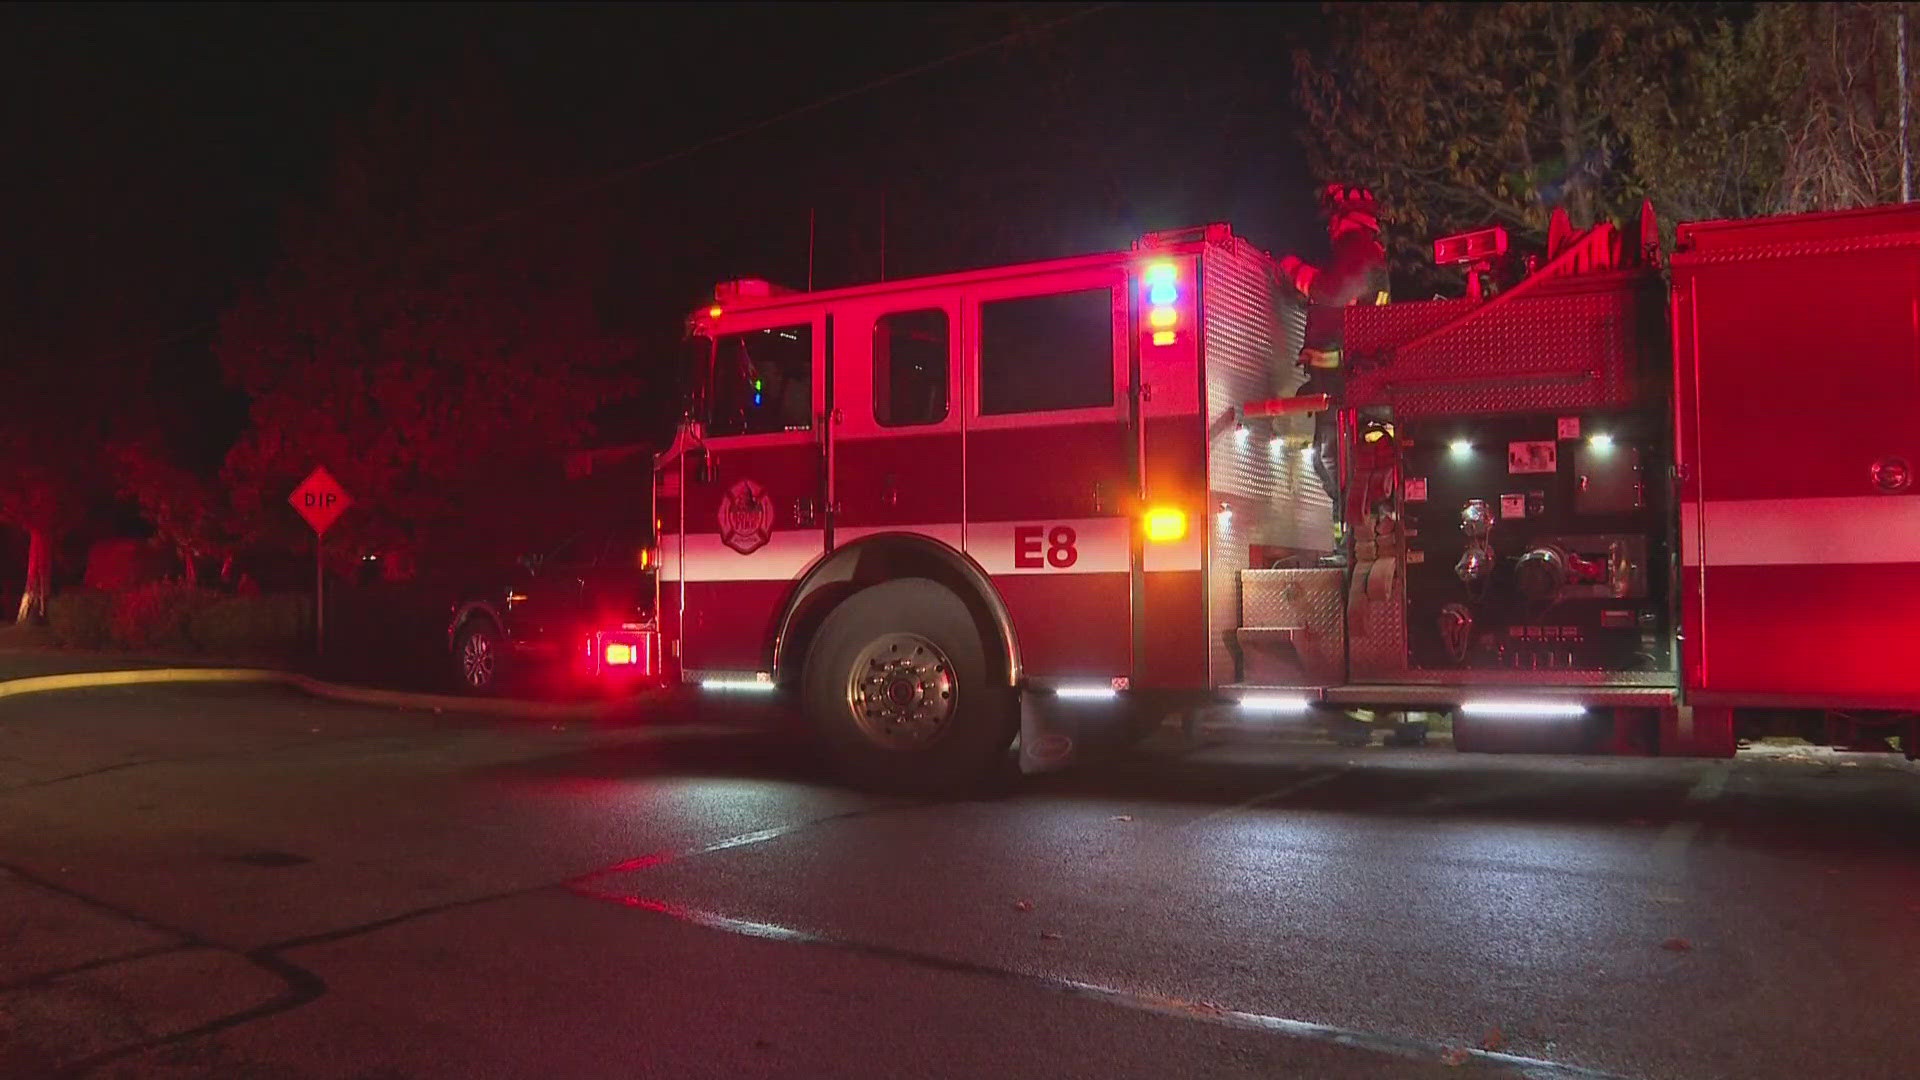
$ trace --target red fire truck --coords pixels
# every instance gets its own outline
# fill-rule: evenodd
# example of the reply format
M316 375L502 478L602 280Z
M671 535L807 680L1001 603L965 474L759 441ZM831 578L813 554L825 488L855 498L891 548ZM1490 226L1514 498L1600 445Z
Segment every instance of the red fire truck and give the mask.
M784 697L857 779L932 788L974 777L1022 735L1024 754L1060 754L1072 714L1138 730L1169 717L1263 721L1357 710L1451 713L1458 747L1492 749L1514 734L1572 725L1596 746L1667 754L1730 755L1745 720L1803 721L1834 742L1920 736L1920 497L1920 206L1681 225L1676 253L1664 260L1647 209L1638 230L1553 228L1547 250L1495 289L1507 243L1497 230L1439 241L1435 257L1469 269L1467 296L1346 309L1347 396L1338 405L1346 558L1331 560L1330 500L1312 469L1311 415L1326 399L1294 397L1306 310L1268 257L1223 225L1147 236L1125 251L803 294L751 280L725 283L690 321L692 409L655 468L660 559L657 640L630 651L705 694Z

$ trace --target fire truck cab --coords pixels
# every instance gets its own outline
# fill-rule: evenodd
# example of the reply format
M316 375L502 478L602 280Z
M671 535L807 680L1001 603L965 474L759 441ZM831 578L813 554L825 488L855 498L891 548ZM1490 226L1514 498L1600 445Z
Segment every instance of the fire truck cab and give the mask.
M1333 508L1313 469L1310 413L1327 402L1296 397L1306 307L1263 254L1224 225L1153 235L1120 252L809 293L736 280L689 319L691 408L672 445L656 458L654 497L661 545L658 616L667 673L707 693L787 696L857 780L923 789L965 783L1005 751L1027 715L1025 738L1065 741L1034 716L1075 707L1129 726L1175 714L1260 720L1352 708L1453 713L1460 747L1488 746L1502 725L1574 724L1601 744L1673 753L1732 753L1736 706L1920 709L1920 670L1887 650L1920 615L1920 555L1909 468L1920 456L1918 211L1683 227L1671 301L1649 212L1640 234L1556 227L1544 263L1497 294L1347 309L1348 395L1339 411L1345 561L1330 566ZM1882 260L1865 304L1858 274L1802 276L1820 244ZM1804 402L1798 374L1816 337L1848 373ZM1437 244L1437 256L1484 270L1504 239L1490 234ZM1845 642L1849 676L1792 678L1828 641ZM1845 571L1819 580L1772 573L1787 557ZM1830 447L1863 456L1856 469L1805 464ZM1841 329L1818 305L1843 293L1857 314ZM1840 612L1842 603L1879 603L1865 623Z

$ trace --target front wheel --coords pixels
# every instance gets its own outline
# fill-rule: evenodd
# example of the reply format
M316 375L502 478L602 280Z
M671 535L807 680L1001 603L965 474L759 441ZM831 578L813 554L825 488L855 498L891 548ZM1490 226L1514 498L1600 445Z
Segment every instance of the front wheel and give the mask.
M496 692L500 680L505 652L505 639L491 620L477 616L463 623L455 637L452 659L452 673L458 686L465 692L476 694L490 694Z
M841 771L857 784L886 790L927 794L951 794L980 781L1004 757L1019 723L1013 690L990 679L983 637L964 603L948 589L928 579L905 579L876 585L854 595L828 616L809 651L801 683L806 716Z

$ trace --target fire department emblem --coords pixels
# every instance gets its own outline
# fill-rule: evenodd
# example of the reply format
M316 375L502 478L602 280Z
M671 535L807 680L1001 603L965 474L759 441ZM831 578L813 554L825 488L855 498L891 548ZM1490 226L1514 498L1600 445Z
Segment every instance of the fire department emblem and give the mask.
M773 528L774 511L772 503L764 488L752 480L740 480L727 491L720 504L718 518L721 540L730 548L744 555L750 554L769 542Z

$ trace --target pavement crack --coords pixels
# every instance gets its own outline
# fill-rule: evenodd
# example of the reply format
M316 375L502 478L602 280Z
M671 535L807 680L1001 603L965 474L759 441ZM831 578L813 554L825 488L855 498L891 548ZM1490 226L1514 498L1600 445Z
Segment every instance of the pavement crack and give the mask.
M266 950L229 951L279 978L287 986L283 992L253 1007L225 1015L188 1029L114 1048L68 1064L56 1070L52 1075L59 1078L80 1077L118 1061L223 1032L252 1022L295 1010L324 996L328 985L316 974Z
M1178 827L1183 829L1190 828L1275 802L1295 794L1327 783L1349 772L1351 766L1338 768L1322 773L1313 774L1248 799L1232 806L1219 809L1192 819Z
M579 895L599 898L599 891L588 888L589 883L603 877L643 869L698 856L774 840L825 824L882 813L938 804L917 802L860 809L827 815L791 825L752 831L682 850L635 857L570 878L433 904L362 923L285 939L253 950L249 955L268 957L311 946L330 943L375 932L416 920L470 907L521 898L557 888Z
M163 923L145 916L131 909L92 896L27 870L15 864L0 862L0 871L28 884L109 913L142 928L170 935L179 939L182 944L196 947L233 950L229 947L207 940L195 932Z
M0 788L0 795L10 794L52 786L130 768L159 764L166 764L192 760L193 758L182 759L145 759L121 762L73 773Z
M1219 1026L1266 1032L1289 1038L1325 1043L1415 1061L1470 1060L1500 1071L1539 1080L1619 1080L1617 1074L1554 1061L1403 1036L1349 1029L1320 1023L1226 1008L1210 1002L1187 1000L956 958L904 947L857 941L762 921L748 920L640 896L575 890L591 898L657 914L698 927L750 938L826 949L938 971L992 979L1138 1011Z
M731 836L719 840L674 851L665 851L637 856L598 868L559 883L561 887L583 895L596 895L597 891L590 888L593 882L615 874L630 873L718 852L777 840L819 827L845 821L949 804L930 800L915 800L867 807L825 815L789 825L772 827Z
M216 762L228 759L270 755L317 746L331 747L348 743L382 739L388 736L365 735L324 736L283 743L268 747L233 751L217 751L173 757L143 759L119 762L56 777L37 780L0 788L0 796L39 789L132 768Z
M683 850L633 857L564 882L565 889L584 898L650 912L687 924L743 937L827 949L949 973L994 979L1158 1015L1324 1043L1415 1061L1469 1061L1510 1074L1541 1080L1620 1080L1616 1074L1532 1057L1396 1035L1371 1032L1246 1011L972 961L904 947L857 941L809 930L731 916L634 893L615 892L595 883L614 874L639 872L702 855L769 842L826 824L942 804L917 802L849 810L790 825L744 833ZM1309 776L1220 813L1231 813L1331 781L1347 769Z
M9 981L0 982L0 994L38 989L68 977L107 967L202 948L196 944L181 942L143 948L105 956L60 968Z
M174 944L91 961L46 978L75 974L150 956L197 949L222 952L239 957L279 979L286 987L284 992L256 1006L209 1021L186 1030L119 1046L64 1065L51 1074L56 1077L79 1077L126 1058L215 1033L303 1006L326 994L326 983L316 974L278 955L274 947L244 950L212 940L186 928L169 925L129 909L53 881L9 863L0 863L0 871L38 888L111 914L139 927L177 938Z
M287 939L254 949L251 954L265 957L315 945L330 943L379 931L393 926L447 912L531 895L555 888L557 883L544 882L536 885L429 905L367 922Z

